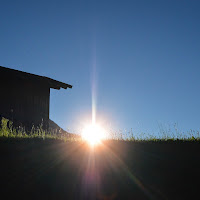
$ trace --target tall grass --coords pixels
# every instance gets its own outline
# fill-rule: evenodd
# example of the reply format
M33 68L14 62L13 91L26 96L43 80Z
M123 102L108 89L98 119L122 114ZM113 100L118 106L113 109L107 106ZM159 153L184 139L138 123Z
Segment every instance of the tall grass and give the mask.
M142 132L138 133L133 131L132 129L129 131L125 131L123 132L122 130L116 131L111 131L113 130L108 131L108 135L107 139L109 140L130 141L200 141L200 132L192 130L192 129L185 133L180 131L177 126L177 124L174 124L173 129L171 127L167 128L163 128L162 124L159 127L159 132L156 134L151 134ZM80 136L81 135L74 136L77 134L60 134L55 130L51 130L47 131L43 129L43 125L41 123L41 125L37 127L33 126L31 130L27 132L24 127L17 127L17 128L13 126L13 122L5 118L2 118L1 122L0 133L0 138L39 138L44 140L47 139L57 139L65 141L80 141L82 140Z
M200 141L200 131L197 130L197 131L190 129L189 131L185 132L181 131L178 127L177 123L175 123L172 127L168 126L169 127L164 127L161 123L158 128L158 132L154 133L137 132L132 129L129 131L126 130L122 131L123 130L116 131L110 130L109 133L108 138L110 139L128 141Z
M43 129L43 124L39 124L41 125L37 127L33 126L32 127L30 131L26 131L25 127L15 127L13 126L13 122L3 117L1 121L0 133L0 137L7 138L39 138L44 140L47 139L58 139L66 141L70 140L71 141L80 139L77 134L77 137L73 136L75 135L65 134L59 134L58 135L57 130L51 130L47 131Z

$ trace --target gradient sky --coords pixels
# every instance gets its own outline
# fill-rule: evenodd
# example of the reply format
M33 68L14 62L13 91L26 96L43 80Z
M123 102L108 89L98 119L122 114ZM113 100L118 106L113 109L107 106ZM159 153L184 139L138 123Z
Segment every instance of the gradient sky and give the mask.
M0 65L48 77L73 85L73 89L51 90L50 105L50 118L63 128L77 133L86 122L90 122L92 117L92 102L96 110L96 121L114 130L128 130L132 128L134 132L143 132L156 133L161 123L165 127L172 126L177 123L180 130L185 131L190 129L199 130L200 126L200 14L200 1L169 0L125 1L111 0L53 1L41 1L0 0Z

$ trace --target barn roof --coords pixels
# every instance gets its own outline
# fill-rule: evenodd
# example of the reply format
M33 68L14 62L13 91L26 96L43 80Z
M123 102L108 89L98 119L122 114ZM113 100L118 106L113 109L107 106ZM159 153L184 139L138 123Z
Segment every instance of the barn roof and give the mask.
M72 88L72 85L67 84L50 78L49 77L41 76L25 72L13 69L8 68L6 67L0 66L0 77L5 79L6 78L11 78L13 77L26 80L30 80L32 81L46 84L49 88L58 89L62 88L66 89L68 88Z

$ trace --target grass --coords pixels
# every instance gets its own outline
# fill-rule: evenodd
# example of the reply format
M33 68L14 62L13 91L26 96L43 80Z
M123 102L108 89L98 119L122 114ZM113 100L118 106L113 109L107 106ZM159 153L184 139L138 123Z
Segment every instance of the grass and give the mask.
M70 141L81 141L81 138L71 138L66 135L56 135L53 131L47 132L42 129L42 124L38 127L33 127L29 134L23 127L14 128L12 122L7 119L3 118L1 122L0 133L0 152L3 152L0 166L2 187L0 187L1 192L9 197L11 193L20 198L24 197L28 199L91 199L86 197L87 193L82 193L83 189L89 191L90 187L101 181L100 187L102 194L110 195L113 191L117 191L118 199L149 199L146 195L151 194L152 198L157 199L179 199L186 197L186 193L190 195L199 190L198 185L193 184L198 180L198 176L200 164L199 153L199 143L200 139L197 131L191 131L186 134L182 133L177 129L163 129L161 128L158 136L143 133L137 134L131 130L125 133L121 131L116 132L110 131L110 140L106 144L106 148L99 147L100 151L90 151L87 145L82 145L78 142L67 142ZM90 179L86 176L89 171L96 176ZM92 184L87 184L93 180ZM93 195L97 195L95 190ZM192 199L191 195L188 199Z
M159 129L158 133L152 133L154 134L142 132L137 133L132 130L132 129L129 131L124 131L124 132L120 130L117 132L110 132L111 138L113 139L127 141L139 141L137 142L148 141L156 142L163 141L161 142L168 141L168 142L175 141L186 141L199 142L200 140L200 132L190 129L190 130L186 132L182 132L178 127L177 123L176 123L172 126L174 127L167 126L169 127L164 127L161 125L159 125Z
M27 132L24 127L17 127L17 128L13 126L13 122L3 117L1 121L0 134L0 138L22 138L20 139L36 138L45 140L46 139L54 139L66 141L73 141L80 140L80 137L68 136L70 135L57 134L55 130L51 130L47 132L47 131L43 129L43 125L42 124L38 127L32 127L31 131Z
M134 133L133 130L127 132L120 131L122 130L116 131L109 131L108 141L109 140L128 141L143 142L147 141L152 142L165 142L163 141L169 142L182 141L195 142L199 142L200 140L200 132L198 131L190 130L186 133L182 132L177 128L177 124L174 124L173 129L169 127L168 129L164 128L161 125L159 128L159 132L158 134L140 133ZM1 121L0 134L0 138L22 138L20 139L27 138L36 138L45 140L46 139L53 139L65 141L82 141L81 137L78 134L76 138L73 133L72 136L65 134L67 135L61 134L57 134L55 130L45 131L42 124L38 127L32 127L31 131L27 132L24 127L17 127L17 128L13 126L13 122L3 117Z

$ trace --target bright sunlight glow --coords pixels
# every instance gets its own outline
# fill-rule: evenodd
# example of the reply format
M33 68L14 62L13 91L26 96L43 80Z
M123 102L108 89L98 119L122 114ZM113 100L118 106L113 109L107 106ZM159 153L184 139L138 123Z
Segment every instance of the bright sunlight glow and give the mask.
M88 142L91 146L97 145L97 144L101 143L102 140L105 139L105 130L100 126L94 123L92 124L87 126L83 129L82 134L82 138Z

